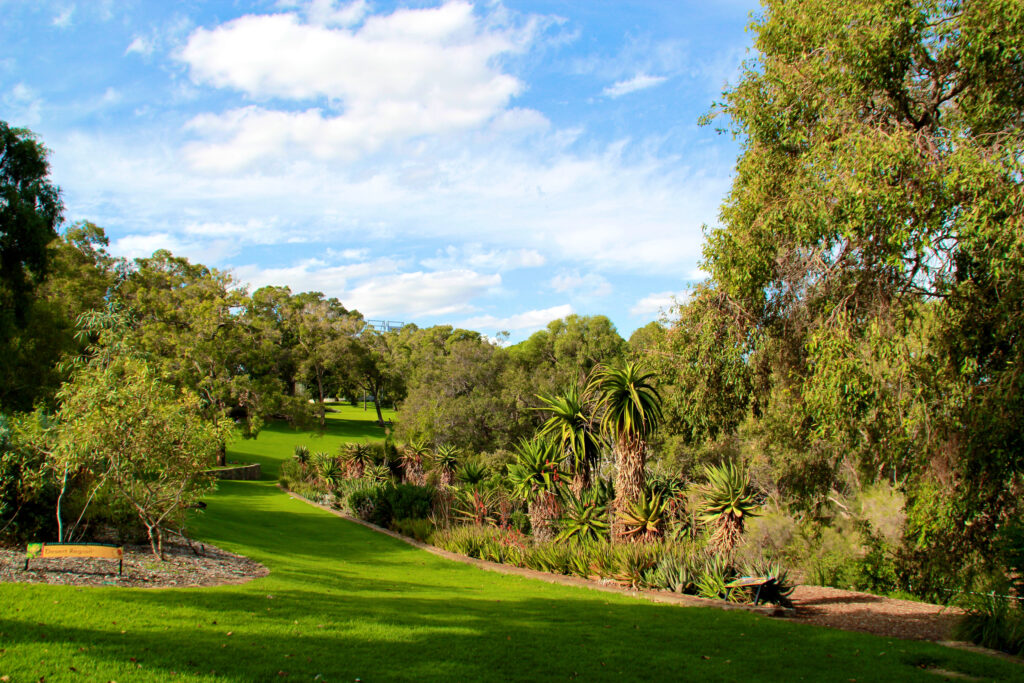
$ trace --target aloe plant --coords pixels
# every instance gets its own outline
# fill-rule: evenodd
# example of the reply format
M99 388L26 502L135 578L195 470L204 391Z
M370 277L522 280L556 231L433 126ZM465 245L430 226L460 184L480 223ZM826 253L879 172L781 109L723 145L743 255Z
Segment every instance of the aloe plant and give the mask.
M424 467L424 461L430 456L430 450L428 445L423 440L414 440L408 444L402 449L401 462L404 474L404 480L408 483L422 486L425 482Z
M729 463L719 466L705 466L706 483L701 488L702 499L700 509L700 519L711 527L713 531L711 539L712 546L727 553L732 551L742 535L744 528L745 520L756 515L757 502L746 474L733 464Z
M459 449L455 446L451 444L442 444L435 449L432 457L434 468L438 470L440 483L444 487L451 487L454 482L454 476L458 465Z
M302 465L304 466L308 465L310 458L310 452L308 447L304 445L298 444L294 446L293 453L293 458Z
M609 529L606 505L600 504L585 495L581 496L574 495L570 492L563 497L563 507L561 521L561 530L557 537L560 542L574 539L581 540L598 540L607 536Z
M536 438L532 440L523 440L517 445L515 463L508 465L508 478L515 496L527 502L534 537L542 541L551 539L554 535L554 525L560 514L559 494L565 480L565 473L562 469L562 455L551 441L543 438Z
M667 519L667 502L660 494L649 491L643 493L639 499L620 512L618 516L622 532L622 536L631 540L650 541L662 537Z
M351 442L343 445L341 448L340 457L345 466L347 476L351 478L361 478L367 466L373 463L372 452L368 444L355 442Z

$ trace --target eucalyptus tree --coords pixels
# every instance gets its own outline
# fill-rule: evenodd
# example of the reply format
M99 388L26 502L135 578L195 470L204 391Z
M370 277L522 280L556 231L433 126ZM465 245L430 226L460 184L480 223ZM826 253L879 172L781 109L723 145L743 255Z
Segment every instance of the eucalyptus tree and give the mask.
M783 490L795 500L824 501L844 471L862 480L886 479L908 489L909 533L916 553L948 558L931 564L939 572L961 565L968 552L984 558L998 528L1022 510L1017 482L1024 471L1024 325L1024 251L1020 237L1024 232L1024 13L1018 0L870 2L768 0L753 24L756 53L716 109L743 145L733 185L721 211L722 224L709 232L703 267L712 277L700 298L734 321L742 359L752 371L749 404L765 447L775 451Z
M612 535L621 539L624 535L624 527L618 516L642 498L646 482L645 461L648 440L655 433L662 418L661 397L653 385L654 376L639 363L624 362L618 365L598 367L588 386L588 393L598 397L602 430L615 445L616 455L615 498L612 508Z
M135 344L150 355L165 380L199 395L210 420L225 416L236 418L245 436L256 436L268 415L295 413L306 409L288 397L280 377L264 370L265 358L262 354L281 333L278 328L250 326L241 314L248 302L247 293L227 274L200 264L194 264L163 249L148 258L136 259L134 266L116 290L116 297L132 310L133 324L129 332Z

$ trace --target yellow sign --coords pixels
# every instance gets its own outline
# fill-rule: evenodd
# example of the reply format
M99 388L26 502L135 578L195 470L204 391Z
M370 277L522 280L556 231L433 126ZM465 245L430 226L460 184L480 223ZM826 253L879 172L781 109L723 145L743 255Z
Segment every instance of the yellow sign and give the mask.
M116 559L122 559L124 550L120 547L100 545L78 544L43 544L42 551L40 556L44 558L79 558L86 557Z

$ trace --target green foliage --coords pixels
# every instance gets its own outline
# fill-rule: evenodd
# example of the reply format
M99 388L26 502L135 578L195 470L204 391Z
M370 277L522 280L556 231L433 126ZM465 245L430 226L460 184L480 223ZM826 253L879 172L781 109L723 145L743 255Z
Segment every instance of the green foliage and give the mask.
M432 544L435 528L429 519L421 518L395 518L390 523L390 528L396 532L414 539L423 543Z
M56 237L56 228L62 219L63 208L59 191L49 180L49 167L46 150L29 130L10 127L6 122L0 121L0 261L3 266L0 270L0 339L6 340L11 324L22 324L25 320L32 291L46 276L48 261L47 245Z
M308 447L304 445L296 444L293 451L293 457L295 461L304 466L309 464L310 460L310 452Z
M582 541L597 540L606 538L610 528L607 517L607 505L594 500L595 496L587 495L585 491L583 496L578 496L568 493L563 496L562 516L560 520L560 531L557 537L558 541L578 540Z
M562 468L564 461L563 456L551 440L540 438L529 440L521 440L516 449L516 462L508 467L508 480L514 495L523 500L531 502L546 494L557 494L565 482L566 474Z
M1019 606L1018 601L1005 597L1006 583L997 583L989 593L971 593L963 595L959 601L966 613L955 629L955 637L989 648L1017 655L1024 653L1024 609Z
M538 435L552 438L558 445L561 450L569 471L579 480L581 487L588 482L590 473L599 456L601 445L592 414L592 408L586 405L577 388L573 386L562 394L553 397L537 396L544 405L540 410L551 413L539 430Z
M47 469L64 492L82 487L89 492L85 500L118 498L132 508L135 517L145 528L154 554L161 556L164 536L169 531L182 533L187 509L213 486L205 472L215 459L219 448L232 434L232 425L227 419L209 420L198 395L176 390L160 379L157 372L126 339L126 318L110 311L85 318L83 328L97 337L87 358L76 363L71 379L58 394L61 404L50 427L40 432L33 446L45 454ZM71 540L85 510L64 518L63 497L58 498L57 513L60 540Z
M485 465L472 461L467 461L459 467L455 474L455 480L463 485L474 486L482 483L488 476L488 471Z
M434 496L433 488L406 484L397 485L374 483L368 486L353 486L348 493L343 507L364 520L386 528L393 519L425 519L430 515Z
M651 541L663 536L667 520L667 512L668 502L658 493L649 491L642 494L640 498L618 513L623 530L623 536L631 540L642 541Z
M756 514L757 501L754 493L751 489L748 476L738 467L730 462L722 465L712 465L705 468L706 483L701 488L702 499L700 519L714 529L712 544L726 551L731 551L738 542L743 532L745 521Z

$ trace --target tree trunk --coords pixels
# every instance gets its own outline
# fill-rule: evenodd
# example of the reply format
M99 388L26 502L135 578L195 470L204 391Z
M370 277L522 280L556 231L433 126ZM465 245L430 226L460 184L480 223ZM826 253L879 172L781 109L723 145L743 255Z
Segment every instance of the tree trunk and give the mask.
M557 496L553 493L544 491L540 493L529 505L529 513L533 537L538 541L549 541L554 537L555 523L560 515L560 508Z
M216 465L222 467L227 465L226 454L226 443L221 443L218 450L217 460Z
M573 473L570 483L570 490L574 496L579 497L582 493L589 485L590 482L589 471L581 469Z
M616 496L613 502L610 512L612 537L616 540L625 540L624 527L619 518L620 512L627 509L641 498L646 484L645 461L645 443L640 439L634 439L622 438L617 445L618 456L615 489Z
M380 407L379 394L375 394L375 405L377 417L378 424L381 428L385 426L384 420L382 416L382 412Z

